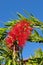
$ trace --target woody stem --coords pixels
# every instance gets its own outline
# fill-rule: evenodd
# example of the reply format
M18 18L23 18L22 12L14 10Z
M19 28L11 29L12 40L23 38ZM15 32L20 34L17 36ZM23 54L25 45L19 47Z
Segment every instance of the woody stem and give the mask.
M13 51L13 58L12 56L13 60L13 65L17 65L16 53L15 49L15 45L14 44Z

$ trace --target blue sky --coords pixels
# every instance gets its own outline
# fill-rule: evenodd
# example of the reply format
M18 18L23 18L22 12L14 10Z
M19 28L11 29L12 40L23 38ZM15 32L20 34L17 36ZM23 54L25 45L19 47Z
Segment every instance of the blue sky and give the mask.
M43 21L43 0L0 0L0 27L3 27L3 25L4 27L3 22L9 21L11 19L17 19L17 14L15 13L19 12L25 16L24 11L23 13L23 9L27 10L29 13L33 13L34 16L40 20ZM29 57L29 56L34 54L32 53L38 48L42 48L43 50L43 45L41 45L38 43L33 43L27 42L23 50L23 58L25 59Z

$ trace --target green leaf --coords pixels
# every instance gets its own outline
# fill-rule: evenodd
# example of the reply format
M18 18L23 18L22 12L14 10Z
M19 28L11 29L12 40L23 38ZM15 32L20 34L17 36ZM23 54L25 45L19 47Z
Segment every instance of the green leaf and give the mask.
M7 48L5 44L2 44L5 42L0 42L0 53L3 57L7 57L8 56L9 58L12 53L12 49L11 51L9 48Z
M17 15L18 15L20 19L25 19L25 17L18 12L17 11Z
M0 35L4 33L7 29L8 28L0 28Z
M11 65L12 60L8 58L6 61L5 65Z
M6 21L5 26L7 26L7 27L15 25L19 20L12 20L7 22Z
M1 60L5 57L2 56L0 56L0 60Z
M39 34L35 29L34 32L38 37L39 35Z
M40 42L41 43L42 42L43 44L43 37L39 35L39 34L35 29L33 35L32 33L29 40L27 41L34 42Z

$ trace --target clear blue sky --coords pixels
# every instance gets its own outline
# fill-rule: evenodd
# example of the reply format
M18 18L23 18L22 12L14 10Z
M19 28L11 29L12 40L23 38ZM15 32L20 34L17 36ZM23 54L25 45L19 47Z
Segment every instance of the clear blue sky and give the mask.
M43 21L43 0L0 0L0 27L3 27L3 24L2 23L10 20L11 19L16 19L17 18L17 14L15 13L19 12L24 15L25 15L23 11L23 9L27 10L29 13L33 13L34 16L38 18L42 21ZM38 43L33 43L27 42L23 50L23 55L24 59L28 58L29 56L33 54L34 50L36 50L38 48L42 48L43 50L43 45L41 45Z

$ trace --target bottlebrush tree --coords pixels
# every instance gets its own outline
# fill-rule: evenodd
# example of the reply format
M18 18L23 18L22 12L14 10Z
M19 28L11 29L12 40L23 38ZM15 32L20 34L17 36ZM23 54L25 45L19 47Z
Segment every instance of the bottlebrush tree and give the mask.
M26 41L34 42L38 42L41 43L42 42L43 44L43 37L38 33L37 29L41 30L42 33L43 31L43 22L40 21L32 15L30 13L28 18L27 18L22 15L19 13L16 14L19 16L19 19L15 20L11 20L10 22L7 22L3 25L5 25L4 28L0 28L0 60L2 63L3 61L5 65L23 65L23 59L22 52L24 45L25 47ZM28 14L27 11L26 13Z

